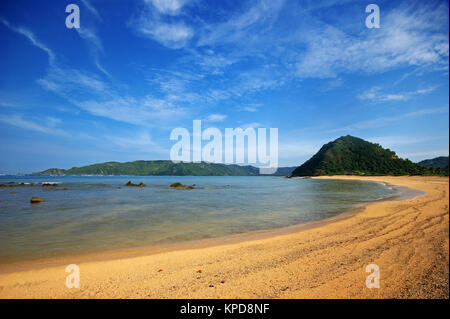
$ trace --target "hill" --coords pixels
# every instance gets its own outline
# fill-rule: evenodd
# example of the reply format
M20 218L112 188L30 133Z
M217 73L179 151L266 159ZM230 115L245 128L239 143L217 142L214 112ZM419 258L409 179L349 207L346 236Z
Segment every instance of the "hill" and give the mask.
M121 163L119 162L109 162L96 164L80 167L74 167L70 169L63 169L53 168L40 172L35 173L32 175L133 175L146 176L150 175L183 176L254 176L259 175L259 168L252 166L229 165L210 163L174 163L168 160L156 160L154 161L137 161ZM283 176L288 175L293 171L294 167L279 168L275 175L279 175Z
M388 149L384 149L381 145L369 142L359 138L347 135L326 144L310 159L293 171L292 176L344 175L425 175L438 174L433 168L428 168L420 164L414 163L409 160L399 158L396 153Z
M449 164L449 157L447 156L440 156L442 157L438 157L431 159L427 159L420 162L418 163L428 167L438 168L437 167L443 168L447 167Z

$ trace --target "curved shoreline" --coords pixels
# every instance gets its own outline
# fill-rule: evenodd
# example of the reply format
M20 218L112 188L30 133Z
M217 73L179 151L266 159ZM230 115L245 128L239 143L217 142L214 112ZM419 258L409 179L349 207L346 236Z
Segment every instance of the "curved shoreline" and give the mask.
M0 297L5 298L223 298L405 298L416 297L423 298L448 297L448 178L430 177L368 177L360 178L340 176L331 178L381 181L426 192L426 194L409 200L380 202L365 205L361 213L348 216L319 225L291 233L212 246L163 252L150 255L125 257L112 260L84 261L79 263L82 281L80 289L68 289L64 286L66 273L64 266L50 266L46 268L0 274ZM383 280L381 289L366 289L365 284L365 266L372 263L379 265Z
M155 245L149 245L127 248L112 249L82 253L76 252L71 255L63 255L51 257L36 258L0 263L0 274L9 273L19 271L32 270L91 261L104 261L135 257L146 256L173 251L206 248L263 239L300 232L305 230L323 226L328 224L349 218L358 213L362 212L366 206L371 204L390 201L399 201L411 199L426 194L420 191L383 182L373 181L366 181L382 184L387 187L402 188L402 193L355 205L353 207L339 213L335 216L309 222L278 227L225 235L216 237L200 239L193 239L187 241Z

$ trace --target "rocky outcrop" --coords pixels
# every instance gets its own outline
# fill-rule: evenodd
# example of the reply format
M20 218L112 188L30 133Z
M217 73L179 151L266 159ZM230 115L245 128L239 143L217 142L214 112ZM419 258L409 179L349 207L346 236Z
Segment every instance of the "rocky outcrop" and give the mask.
M33 197L30 199L30 203L35 204L39 203L44 202L44 199L43 199L39 197Z
M174 183L170 185L171 188L180 189L187 189L191 190L195 188L194 187L195 184L191 186L184 185L178 182Z
M57 183L42 183L42 187L57 187L60 185Z
M130 181L128 181L125 185L125 186L132 187L146 187L146 183L145 185L143 182L141 182L138 184L134 184Z

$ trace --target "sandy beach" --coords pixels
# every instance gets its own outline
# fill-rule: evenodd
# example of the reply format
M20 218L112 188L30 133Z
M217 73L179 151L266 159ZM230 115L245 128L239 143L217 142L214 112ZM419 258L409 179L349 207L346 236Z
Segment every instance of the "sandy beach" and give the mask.
M371 203L359 212L333 221L324 221L295 232L234 242L227 242L209 247L184 249L148 254L103 260L87 260L77 263L80 269L80 288L68 289L65 284L67 274L65 269L68 263L24 270L3 271L0 275L0 298L449 298L449 179L441 177L356 177L339 176L325 178L356 179L382 182L427 192L411 200ZM366 266L370 264L377 264L380 270L380 288L368 289L365 284L367 275Z

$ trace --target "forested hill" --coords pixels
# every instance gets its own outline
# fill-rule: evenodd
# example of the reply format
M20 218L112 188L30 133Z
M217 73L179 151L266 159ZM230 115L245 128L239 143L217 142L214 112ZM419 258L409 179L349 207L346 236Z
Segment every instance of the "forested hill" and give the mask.
M158 160L154 161L137 161L121 163L119 162L109 162L96 164L80 167L74 167L70 169L63 169L53 168L33 174L36 175L138 175L143 176L147 175L198 176L254 176L259 175L259 168L252 166L247 166L231 165L208 163L174 163L169 160ZM290 175L295 167L285 168L279 168L275 175Z
M449 166L449 157L447 156L441 156L431 159L427 159L420 162L419 163L427 167L432 167L436 168L441 167L439 168L444 168Z
M385 149L379 144L369 142L359 138L347 135L326 144L310 159L293 171L292 176L344 175L429 175L440 174L435 169L426 167L420 164L414 163L409 160L401 159L394 152L389 149Z

